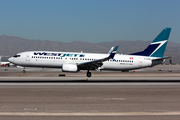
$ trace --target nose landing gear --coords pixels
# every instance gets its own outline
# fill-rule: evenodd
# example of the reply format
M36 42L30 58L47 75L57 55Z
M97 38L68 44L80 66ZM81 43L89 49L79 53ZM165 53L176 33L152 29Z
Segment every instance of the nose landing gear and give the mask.
M26 70L23 70L22 73L26 73Z

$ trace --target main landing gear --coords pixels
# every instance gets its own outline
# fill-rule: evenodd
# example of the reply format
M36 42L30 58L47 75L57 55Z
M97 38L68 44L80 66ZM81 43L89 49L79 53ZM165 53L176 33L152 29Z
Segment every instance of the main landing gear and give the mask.
M91 72L88 71L87 73L87 77L91 77Z
M89 68L88 67L87 74L86 73L87 77L91 77L91 72L89 72Z

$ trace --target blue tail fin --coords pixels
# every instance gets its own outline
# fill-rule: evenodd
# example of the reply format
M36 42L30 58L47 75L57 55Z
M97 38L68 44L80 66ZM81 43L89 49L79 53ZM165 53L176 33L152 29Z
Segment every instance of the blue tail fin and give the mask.
M169 37L171 30L171 28L165 28L151 43L144 51L139 52L130 54L131 55L138 55L142 56L157 57L163 57L165 50Z

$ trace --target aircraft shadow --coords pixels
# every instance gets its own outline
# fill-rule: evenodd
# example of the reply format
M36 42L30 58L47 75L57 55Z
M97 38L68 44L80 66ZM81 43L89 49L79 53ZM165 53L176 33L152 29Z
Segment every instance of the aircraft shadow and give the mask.
M92 80L85 79L81 80L1 80L0 83L137 83L135 82L140 83L164 83L162 82L167 83L180 82L180 80Z

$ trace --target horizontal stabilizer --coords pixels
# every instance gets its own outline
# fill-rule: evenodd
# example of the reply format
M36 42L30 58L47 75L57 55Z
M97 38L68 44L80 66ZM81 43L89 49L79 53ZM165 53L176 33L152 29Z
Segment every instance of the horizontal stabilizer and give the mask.
M172 57L165 56L165 57L154 59L152 60L162 60L172 58Z

